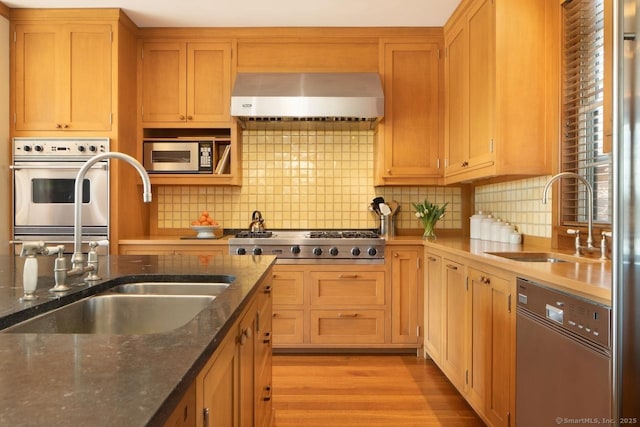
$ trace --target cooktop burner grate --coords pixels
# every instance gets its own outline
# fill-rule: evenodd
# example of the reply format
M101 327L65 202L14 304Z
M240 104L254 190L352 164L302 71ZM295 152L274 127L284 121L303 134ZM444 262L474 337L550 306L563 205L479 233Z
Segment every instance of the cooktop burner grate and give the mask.
M242 231L235 234L236 239L237 238L268 238L272 237L273 233L270 231Z

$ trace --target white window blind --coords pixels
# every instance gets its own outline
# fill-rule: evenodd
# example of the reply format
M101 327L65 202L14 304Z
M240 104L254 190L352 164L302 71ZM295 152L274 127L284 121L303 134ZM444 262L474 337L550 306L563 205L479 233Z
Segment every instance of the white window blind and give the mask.
M604 0L570 0L563 3L563 127L561 164L562 170L576 173L586 178L594 188L593 218L596 223L611 223L611 186L612 180L611 153L603 153L604 133L604 70L605 66L604 49L605 30L604 23ZM561 189L562 225L571 225L587 221L587 193L583 183L571 179L563 179Z

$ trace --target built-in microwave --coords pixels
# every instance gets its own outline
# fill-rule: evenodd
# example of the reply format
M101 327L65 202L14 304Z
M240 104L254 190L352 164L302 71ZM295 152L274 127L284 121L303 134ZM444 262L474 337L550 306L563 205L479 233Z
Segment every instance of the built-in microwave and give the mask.
M150 173L160 173L213 174L213 162L214 138L169 138L165 139L155 138L151 138L143 140L143 164L146 170Z

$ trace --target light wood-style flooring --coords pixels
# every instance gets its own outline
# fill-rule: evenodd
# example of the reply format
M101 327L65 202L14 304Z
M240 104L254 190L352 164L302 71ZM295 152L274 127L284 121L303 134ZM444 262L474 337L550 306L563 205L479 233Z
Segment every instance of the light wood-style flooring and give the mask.
M410 355L358 355L350 354L328 355L297 355L273 354L273 406L275 411L276 427L382 426L387 427L417 427L444 426L449 427L484 426L484 424L432 361Z

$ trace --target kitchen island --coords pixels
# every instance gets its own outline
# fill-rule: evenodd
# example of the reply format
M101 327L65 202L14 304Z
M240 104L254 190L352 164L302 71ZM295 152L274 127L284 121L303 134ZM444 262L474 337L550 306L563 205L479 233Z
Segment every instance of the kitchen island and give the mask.
M271 256L240 257L220 256L209 259L185 256L114 256L100 257L99 275L103 278L91 286L78 286L63 295L54 295L48 291L53 285L53 257L39 257L38 299L33 302L21 302L23 257L0 256L0 327L4 328L38 314L109 289L120 284L152 280L160 281L177 280L206 281L206 276L229 275L236 277L234 282L186 325L167 332L141 335L76 334L34 334L0 333L0 425L89 425L93 426L122 425L131 426L162 425L225 337L257 290L256 285L268 277L275 258ZM74 278L70 283L81 283L80 278Z

